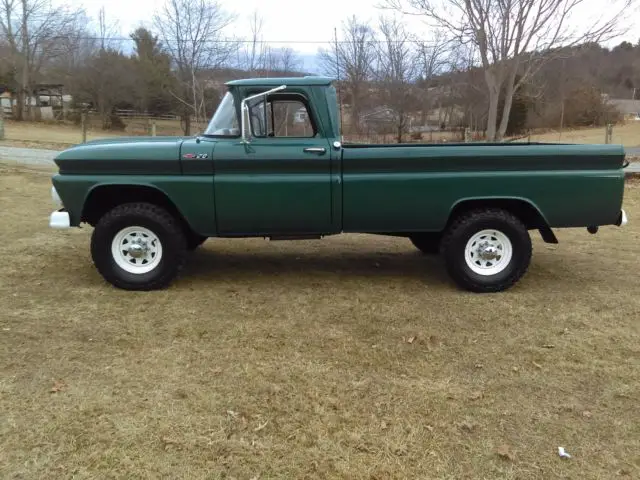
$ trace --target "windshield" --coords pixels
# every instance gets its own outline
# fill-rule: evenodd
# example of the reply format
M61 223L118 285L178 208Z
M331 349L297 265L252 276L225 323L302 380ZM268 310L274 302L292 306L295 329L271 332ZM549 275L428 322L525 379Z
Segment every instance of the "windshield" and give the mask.
M204 133L206 135L238 137L240 133L233 95L228 91L223 98Z

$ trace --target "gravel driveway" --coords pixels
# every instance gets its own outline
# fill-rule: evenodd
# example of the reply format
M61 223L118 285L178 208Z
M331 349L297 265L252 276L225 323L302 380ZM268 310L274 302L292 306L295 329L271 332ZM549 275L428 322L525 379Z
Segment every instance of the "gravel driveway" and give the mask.
M50 150L26 148L8 147L0 146L0 161L2 161L24 165L50 166L54 166L53 158L61 152L54 150Z

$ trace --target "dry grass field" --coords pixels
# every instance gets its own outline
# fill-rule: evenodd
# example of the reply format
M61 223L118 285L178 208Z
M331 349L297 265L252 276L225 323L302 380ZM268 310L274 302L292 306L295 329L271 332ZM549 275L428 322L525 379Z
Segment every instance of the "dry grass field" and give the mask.
M81 142L82 136L80 128L69 125L6 121L6 139L2 145L60 150ZM559 132L551 132L531 136L531 141L597 144L605 141L604 128L586 128L564 131L561 136ZM90 128L86 137L90 140L117 136L130 135L135 136L148 134L148 126L145 120L127 120L127 129L123 132L114 132L102 130L95 125ZM627 147L635 147L640 146L640 122L635 122L614 127L613 142L621 144ZM157 135L182 135L182 130L178 121L161 120L157 122ZM387 143L395 143L395 135L390 135L365 136L349 135L347 140L356 142ZM436 132L431 134L424 133L422 142L462 141L457 134L450 132ZM206 125L193 125L194 130L203 129Z
M0 165L0 475L4 479L174 478L293 479L318 478L369 479L590 479L640 478L640 257L640 184L629 182L625 202L631 221L627 228L605 227L596 237L581 231L559 231L560 245L545 245L534 235L534 258L529 272L516 288L497 295L473 295L453 288L437 258L424 258L404 240L354 235L338 236L320 241L271 243L261 240L210 240L193 256L183 277L170 290L142 293L118 291L104 283L92 266L88 246L91 230L49 231L49 173ZM561 460L556 449L563 446L573 457Z
M57 150L61 150L82 142L82 133L80 127L58 123L19 122L11 121L6 121L5 128L6 139L1 145L34 148L43 148ZM130 120L124 132L106 131L93 124L87 133L87 140L93 140L103 138L122 136L148 135L148 127L145 120ZM157 120L157 135L181 135L182 131L178 121ZM203 125L194 125L194 129L203 128Z
M562 132L551 132L543 134L530 136L532 141L547 142L560 142L590 144L598 144L605 143L605 127L599 128L588 128L569 130ZM612 143L624 145L626 147L636 147L640 146L640 122L628 122L627 124L614 126L613 132Z

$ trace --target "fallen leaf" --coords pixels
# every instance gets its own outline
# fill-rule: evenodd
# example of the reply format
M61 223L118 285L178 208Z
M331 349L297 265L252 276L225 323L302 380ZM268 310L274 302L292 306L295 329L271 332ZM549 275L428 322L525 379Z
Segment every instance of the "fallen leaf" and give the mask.
M415 341L417 337L416 336L412 336L406 339L406 343L411 344L415 342L413 341Z
M261 424L253 430L256 432L260 431L266 427L268 423L268 420Z
M511 449L508 445L504 444L500 446L499 446L496 451L497 455L506 460L512 461L516 458L515 457Z
M61 380L59 380L55 382L50 391L52 393L57 393L63 390L67 386L65 382Z
M403 445L392 448L393 449L393 453L398 456L403 456L407 455L408 451L407 447ZM371 450L367 449L366 451L368 452Z
M434 427L430 425L426 425L425 427L429 432L433 432L434 431Z
M590 418L592 417L592 413L590 411L586 411L586 410L582 412L582 416L586 418Z
M539 364L535 362L532 362L535 367L539 369L542 369L542 365Z
M470 399L475 401L480 399L483 398L483 393L480 391L474 391L476 392L472 392L470 396Z
M164 446L164 450L166 451L172 448L174 448L178 450L182 450L182 445L179 441L172 439L168 437L162 437L161 440L163 442Z
M544 344L543 346L542 344L542 348L550 349L555 348L555 345L551 344Z
M476 426L475 424L466 421L459 424L460 429L466 432L471 433L475 430Z
M512 370L515 372L518 372L519 371L519 367L515 366L513 368L512 366Z

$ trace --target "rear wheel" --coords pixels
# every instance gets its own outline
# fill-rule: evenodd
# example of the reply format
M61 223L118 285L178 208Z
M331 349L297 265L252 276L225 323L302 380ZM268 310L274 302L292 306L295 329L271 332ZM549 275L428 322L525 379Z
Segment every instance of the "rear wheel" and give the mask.
M515 284L525 273L530 263L532 252L531 240L527 228L515 215L500 209L474 210L457 218L446 231L441 248L449 274L458 285L467 290L480 293L504 291Z
M100 274L110 283L119 288L130 290L151 290L163 288L169 285L183 267L186 259L187 245L186 237L178 221L169 213L156 205L145 203L130 203L117 206L105 214L97 223L92 235L91 250L93 261Z
M419 233L411 236L410 239L413 245L425 255L438 255L440 248L441 233Z

